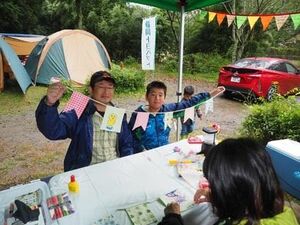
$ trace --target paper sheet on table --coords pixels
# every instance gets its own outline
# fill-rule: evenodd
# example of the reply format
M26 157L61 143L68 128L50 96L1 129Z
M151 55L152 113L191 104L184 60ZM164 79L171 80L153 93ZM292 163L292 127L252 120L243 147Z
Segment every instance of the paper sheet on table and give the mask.
M160 197L160 200L166 205L172 202L177 202L180 206L180 208L181 212L182 212L192 207L194 204L192 199L191 196L188 196L179 190L177 189L174 190Z
M202 168L202 164L199 160L199 162L183 164L178 164L177 167L177 171L180 176L193 188L196 189L198 188L200 179L203 177Z
M134 225L146 225L151 224L157 222L157 220L154 215L151 211L147 206L147 204L141 204L139 205L138 205L125 209L130 219Z

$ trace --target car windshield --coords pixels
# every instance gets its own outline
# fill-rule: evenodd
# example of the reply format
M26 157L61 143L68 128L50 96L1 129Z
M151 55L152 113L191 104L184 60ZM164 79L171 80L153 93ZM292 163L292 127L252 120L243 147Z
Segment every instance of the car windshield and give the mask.
M271 64L271 62L263 60L253 59L242 59L237 61L233 64L237 67L256 68L254 69L261 68L268 68Z

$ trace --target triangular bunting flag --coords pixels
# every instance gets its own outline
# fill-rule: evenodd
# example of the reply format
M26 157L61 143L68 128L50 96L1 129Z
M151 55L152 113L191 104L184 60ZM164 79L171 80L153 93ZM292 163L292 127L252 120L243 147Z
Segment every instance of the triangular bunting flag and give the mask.
M213 22L214 17L215 19L216 13L212 12L208 12L208 16L209 14L208 18L208 22L209 24L212 20Z
M188 119L192 119L190 120L194 121L195 108L193 107L188 107L190 108L186 108L184 112L184 118L183 122L185 123Z
M236 20L238 29L241 27L246 20L248 18L245 16L236 16Z
M74 91L71 96L68 102L63 111L64 112L69 111L74 109L78 118L80 118L80 117L89 101L90 98L86 96L81 93Z
M168 128L167 127L171 128L172 127L173 117L173 112L166 112L164 116L164 129Z
M100 129L103 130L120 133L122 124L122 121L125 113L125 109L113 107L111 106L106 106L106 108L104 116Z
M261 22L263 26L263 27L264 32L268 27L273 17L274 16L261 16Z
M137 114L134 126L132 130L133 130L141 126L144 130L146 129L149 117L149 113L147 112L136 112Z
M248 16L248 20L250 27L251 31L252 30L255 24L259 18L259 16Z
M298 29L297 28L300 24L300 14L292 14L291 17L294 24L294 29Z
M203 20L207 14L207 11L204 11L202 10L199 15L200 20Z
M289 16L290 15L282 15L278 16L275 16L275 20L278 31L280 30L280 29L284 24L287 20Z
M220 26L223 21L225 17L225 14L221 13L217 13L217 21L219 25Z
M205 103L205 116L206 114L207 116L208 112L213 112L213 98L208 99Z
M235 16L233 15L226 15L228 26L229 28L230 26L234 20L235 18Z

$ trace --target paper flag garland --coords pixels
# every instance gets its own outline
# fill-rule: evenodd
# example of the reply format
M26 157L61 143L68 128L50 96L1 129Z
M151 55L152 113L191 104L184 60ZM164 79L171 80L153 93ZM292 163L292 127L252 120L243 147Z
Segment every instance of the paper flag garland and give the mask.
M195 107L189 107L191 108L187 108L185 109L184 118L183 122L185 123L188 119L192 119L190 120L194 121L195 109Z
M205 113L207 116L208 112L213 112L213 100L211 97L210 99L206 101L205 106Z
M246 20L248 18L245 16L236 16L236 20L238 29L241 27Z
M164 118L164 129L168 128L167 127L171 128L172 127L173 119L173 112L166 112Z
M121 131L122 121L125 113L125 109L113 107L111 106L106 106L106 108L102 124L101 125L100 129L110 131L119 133Z
M145 131L146 129L149 118L149 113L147 112L137 112L137 114L136 118L135 123L132 130L133 130L141 126Z
M217 16L217 21L219 25L220 26L223 21L225 17L225 14L218 13Z
M89 101L89 97L86 96L78 92L74 91L71 96L65 108L64 108L63 112L66 112L74 109L78 118L80 118L80 117Z
M226 15L228 26L229 28L230 26L234 20L235 18L235 16L233 15Z
M209 24L212 20L213 22L214 17L215 19L216 13L212 12L209 12L208 20Z
M270 23L273 18L273 16L261 16L261 22L263 26L263 30L265 31L268 27Z
M289 16L290 15L283 15L279 16L275 16L275 20L278 32L280 29L284 24L287 20Z
M250 29L254 29L253 28L255 24L259 18L259 16L248 16L248 20L250 27Z
M292 13L291 18L294 24L294 29L298 29L297 28L300 24L300 14L293 14Z

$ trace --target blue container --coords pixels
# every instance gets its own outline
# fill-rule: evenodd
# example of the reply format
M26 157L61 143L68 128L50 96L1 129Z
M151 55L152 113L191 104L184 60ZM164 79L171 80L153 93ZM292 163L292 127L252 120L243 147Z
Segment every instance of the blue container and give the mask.
M266 149L271 157L273 165L280 182L281 186L283 190L296 198L300 200L300 143L289 139L285 139L281 140L271 141L267 143Z

